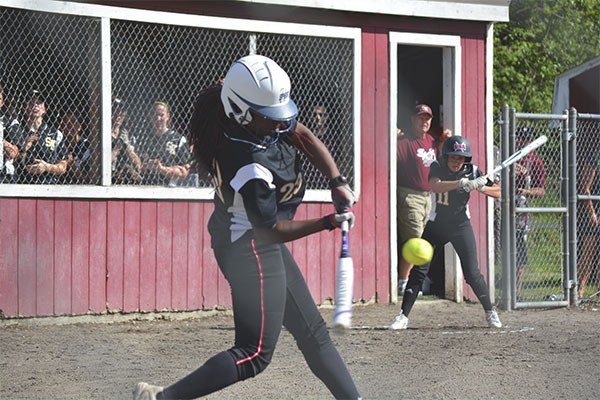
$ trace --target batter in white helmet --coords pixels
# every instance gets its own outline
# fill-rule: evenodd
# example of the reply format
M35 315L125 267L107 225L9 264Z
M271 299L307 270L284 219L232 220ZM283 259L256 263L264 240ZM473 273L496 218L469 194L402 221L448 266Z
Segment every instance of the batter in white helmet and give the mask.
M186 377L165 388L138 382L134 391L134 399L192 399L214 392L239 381L253 377L265 370L271 360L283 325L293 335L311 370L338 399L358 399L360 395L343 361L329 336L326 324L316 306L298 266L284 242L295 240L321 231L339 228L343 221L355 222L352 207L354 195L325 146L309 129L296 121L298 110L290 95L291 84L288 75L271 59L258 55L250 55L235 62L229 70L222 84L206 89L195 102L190 138L195 160L213 176L215 191L215 209L208 224L212 245L219 267L231 287L235 329L235 343L231 348L215 355ZM304 153L329 181L336 212L318 219L292 220L306 187L297 150Z

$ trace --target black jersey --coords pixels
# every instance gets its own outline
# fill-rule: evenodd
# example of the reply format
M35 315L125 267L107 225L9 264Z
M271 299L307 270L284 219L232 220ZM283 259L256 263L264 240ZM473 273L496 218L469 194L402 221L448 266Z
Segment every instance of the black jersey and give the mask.
M75 144L71 152L72 162L70 169L80 172L77 174L73 174L69 172L63 176L64 182L68 184L81 183L86 183L89 179L88 175L90 171L91 146L89 142L85 137L81 137Z
M215 190L215 209L208 225L213 247L234 242L255 226L273 226L277 221L293 219L297 208L304 196L305 186L301 170L301 163L294 147L283 140L269 146L254 145L248 142L229 141L217 154L214 161L214 173L213 178Z
M19 158L19 168L17 173L19 182L28 184L39 183L47 184L59 182L59 176L48 173L47 172L39 175L28 173L25 168L28 165L34 164L36 159L42 160L50 164L55 164L60 161L68 159L68 150L64 141L63 133L55 128L51 127L44 122L39 128L37 132L39 137L32 145L23 157ZM24 132L27 131L27 127L22 126Z
M19 124L18 120L6 114L3 114L0 110L0 123L2 126L0 129L2 129L3 139L7 141L21 149L24 144L25 139L23 133Z
M452 190L444 193L435 193L435 200L432 205L430 220L452 224L457 224L466 220L470 219L468 204L470 194L463 191L456 190ZM436 177L442 181L454 181L463 178L473 179L483 175L481 171L474 165L469 163L464 165L458 172L451 171L446 165L442 165L439 161L435 161L431 166L429 175L429 179Z
M151 134L139 141L146 140L141 146L139 154L143 162L156 159L160 160L164 166L172 167L170 166L184 165L190 162L191 153L185 137L181 134L170 128L167 132L159 135ZM143 184L150 185L169 185L171 178L163 176L153 171L143 171Z

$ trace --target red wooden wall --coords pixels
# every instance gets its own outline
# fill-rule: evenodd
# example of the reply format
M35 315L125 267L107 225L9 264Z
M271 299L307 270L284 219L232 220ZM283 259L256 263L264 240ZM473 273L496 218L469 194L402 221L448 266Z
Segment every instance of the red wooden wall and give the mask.
M231 306L228 285L220 273L214 259L206 226L213 207L211 202L20 199L1 198L0 203L0 241L2 250L0 260L0 309L5 316L40 316L114 312L208 309ZM339 232L323 232L289 244L317 302L322 303L333 297L335 270L340 239ZM373 240L361 236L366 229L375 232L374 221L366 225L359 222L351 236L351 246L356 266L355 298L372 299L376 293L374 268L376 260ZM331 205L312 203L301 206L296 217L302 219L319 217L332 211ZM382 261L387 265L387 254Z
M217 306L230 307L229 289L214 260L206 227L213 206L211 202L0 198L0 310L7 316L35 316L138 311L211 309ZM475 153L474 162L485 170L485 24L371 15L357 15L324 10L316 14L305 11L286 13L279 7L269 7L279 21L302 22L362 27L361 168L361 197L355 208L357 223L350 236L351 250L355 265L355 299L388 302L390 298L389 143L389 30L462 35L462 43L462 132L471 142ZM334 297L334 274L340 238L337 231L317 234L289 244L318 304ZM486 213L484 196L473 196L470 206L481 260L486 260ZM332 212L331 204L309 203L300 207L297 219L318 217ZM223 2L206 2L214 8L207 10L195 8L194 12L226 16L240 16L241 8L229 7ZM189 2L161 2L160 7L178 7ZM158 3L134 2L134 7L155 7Z
M482 170L487 171L486 148L487 144L485 140L486 125L485 112L485 41L484 37L466 37L461 40L462 56L462 89L463 93L462 100L462 134L471 142L471 150L474 155L473 162ZM474 192L469 203L469 209L476 240L478 259L480 263L480 271L488 282L487 254L488 250L487 243L487 197ZM470 286L465 283L463 287L465 297L474 300L478 299Z

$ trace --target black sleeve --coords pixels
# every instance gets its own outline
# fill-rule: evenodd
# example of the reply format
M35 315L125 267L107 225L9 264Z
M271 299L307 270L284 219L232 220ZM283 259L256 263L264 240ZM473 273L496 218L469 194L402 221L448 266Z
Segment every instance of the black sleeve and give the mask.
M268 183L261 179L251 179L240 188L239 192L242 196L246 213L250 222L253 226L272 227L277 221L277 202L275 190L269 187Z
M430 165L430 169L429 173L428 180L431 180L433 178L437 178L441 180L441 166L437 160Z

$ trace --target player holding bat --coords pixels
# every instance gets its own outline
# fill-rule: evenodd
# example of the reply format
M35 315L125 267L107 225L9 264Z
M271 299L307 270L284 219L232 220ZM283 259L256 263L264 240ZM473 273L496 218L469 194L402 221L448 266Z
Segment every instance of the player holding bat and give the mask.
M471 162L472 156L469 142L461 136L452 136L443 143L441 160L432 163L429 175L429 183L435 195L435 199L429 221L426 226L422 238L430 242L436 251L449 242L453 245L460 259L462 268L466 281L473 289L485 312L485 317L489 327L501 328L502 324L492 303L486 283L478 267L476 242L468 211L468 203L471 191L478 191L487 196L499 198L500 190L498 184L491 181ZM389 328L395 330L407 329L409 316L430 267L430 263L420 266L415 266L410 273L400 312Z
M195 102L190 131L195 160L212 174L215 188L215 209L208 224L212 245L219 267L231 287L235 329L235 343L232 347L215 355L186 377L165 388L138 382L134 390L134 399L190 399L203 396L261 373L270 363L283 325L293 335L311 370L337 399L356 399L360 397L352 378L331 339L326 325L290 252L283 243L325 230L339 228L343 222L354 223L352 208L354 196L325 146L309 129L296 121L297 107L290 97L290 81L288 75L273 61L258 54L241 58L232 65L221 85L216 85L202 92ZM292 220L304 194L305 188L298 151L302 151L329 181L336 212L321 218L306 220Z

